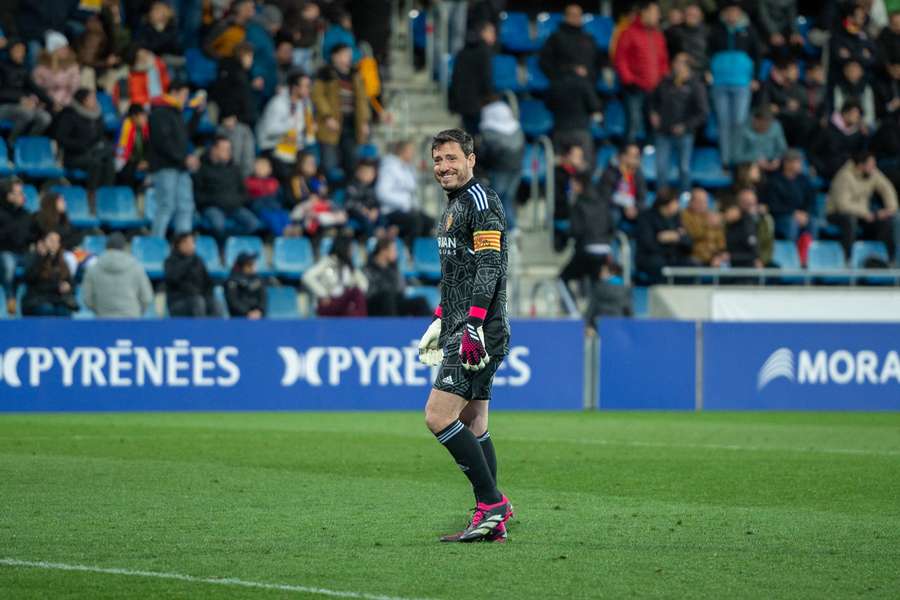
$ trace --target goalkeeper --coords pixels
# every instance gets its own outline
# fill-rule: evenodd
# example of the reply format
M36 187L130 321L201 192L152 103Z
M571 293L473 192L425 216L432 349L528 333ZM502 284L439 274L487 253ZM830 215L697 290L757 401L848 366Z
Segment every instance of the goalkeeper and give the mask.
M427 426L447 449L470 481L476 498L476 508L469 526L461 532L443 537L446 542L506 541L506 524L513 513L509 500L496 488L497 461L488 429L488 409L493 378L508 350L509 326L506 309L507 240L505 214L497 194L472 178L475 159L472 137L459 128L439 132L431 143L435 178L447 193L448 203L438 227L438 244L442 271L441 303L419 347L420 359L427 364L440 367L425 409Z

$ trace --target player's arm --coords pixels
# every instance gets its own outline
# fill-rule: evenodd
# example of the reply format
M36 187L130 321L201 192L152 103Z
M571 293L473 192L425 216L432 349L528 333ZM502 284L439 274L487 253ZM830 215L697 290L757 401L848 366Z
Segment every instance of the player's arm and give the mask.
M485 349L483 325L489 307L494 297L498 283L502 276L501 243L504 226L497 198L485 198L483 203L475 202L472 207L472 222L473 236L472 245L475 261L475 278L468 319L462 337L459 351L463 367L472 370L480 370L491 360Z

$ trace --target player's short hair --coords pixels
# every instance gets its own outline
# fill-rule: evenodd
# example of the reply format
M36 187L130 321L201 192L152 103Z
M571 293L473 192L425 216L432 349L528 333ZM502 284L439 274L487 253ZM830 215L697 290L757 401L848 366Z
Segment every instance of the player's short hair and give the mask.
M472 136L464 130L457 128L442 131L434 136L431 147L433 153L436 149L445 144L454 142L458 144L466 157L474 153L474 141Z

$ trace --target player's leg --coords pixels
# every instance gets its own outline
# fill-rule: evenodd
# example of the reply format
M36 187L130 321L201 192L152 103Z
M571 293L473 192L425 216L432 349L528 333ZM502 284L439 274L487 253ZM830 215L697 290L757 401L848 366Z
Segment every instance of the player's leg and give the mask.
M489 400L473 400L467 403L460 416L460 420L464 423L475 436L479 443L492 476L497 483L497 463L495 451L490 435L488 427L488 414Z

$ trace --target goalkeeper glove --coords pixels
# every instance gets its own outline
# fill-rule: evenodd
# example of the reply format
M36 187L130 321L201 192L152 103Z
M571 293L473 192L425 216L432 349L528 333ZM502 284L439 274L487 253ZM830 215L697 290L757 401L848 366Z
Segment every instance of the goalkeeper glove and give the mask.
M464 369L476 371L482 369L489 363L490 358L486 351L483 330L483 323L486 310L473 306L470 311L470 315L464 328L459 351L460 359Z
M429 366L437 366L443 361L443 351L439 346L439 341L441 330L441 310L439 306L435 313L435 318L429 326L420 341L418 348L420 362Z

